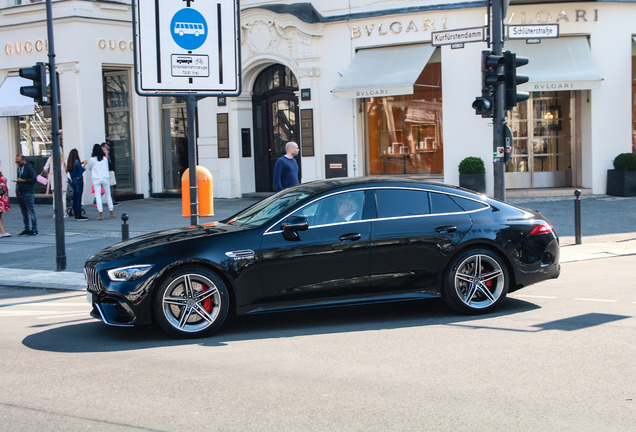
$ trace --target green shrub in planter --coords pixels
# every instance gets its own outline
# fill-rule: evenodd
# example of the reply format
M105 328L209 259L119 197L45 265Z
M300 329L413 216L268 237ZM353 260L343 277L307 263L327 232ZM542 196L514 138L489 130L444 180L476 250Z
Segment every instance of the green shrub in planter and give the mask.
M485 166L483 160L478 157L465 157L460 163L458 167L460 175L459 174L460 186L481 193L485 193Z
M628 196L636 196L636 154L630 153L621 153L613 161L614 169L607 170L607 195L630 197Z
M465 174L485 174L485 167L484 163L482 159L478 157L465 157L460 163L458 167L460 175Z
M614 159L613 164L615 169L621 171L636 171L636 154L632 153L621 153Z

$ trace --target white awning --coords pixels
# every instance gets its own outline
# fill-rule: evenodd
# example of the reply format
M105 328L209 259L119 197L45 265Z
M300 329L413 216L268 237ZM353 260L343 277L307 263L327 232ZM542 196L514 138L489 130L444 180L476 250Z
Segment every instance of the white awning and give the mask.
M529 63L518 69L518 74L530 76L529 82L519 86L519 90L526 91L563 91L596 89L601 87L602 80L592 58L590 48L586 37L577 36L552 39L542 39L541 44L527 44L522 40L505 41L504 50L509 50L529 59Z
M34 107L35 103L33 99L20 94L20 87L25 86L32 85L32 81L18 76L8 76L0 87L0 117L21 116L34 114Z
M379 97L410 94L414 94L414 85L436 48L428 44L396 46L359 50L355 55L354 59L332 91L334 98L343 99L373 97Z

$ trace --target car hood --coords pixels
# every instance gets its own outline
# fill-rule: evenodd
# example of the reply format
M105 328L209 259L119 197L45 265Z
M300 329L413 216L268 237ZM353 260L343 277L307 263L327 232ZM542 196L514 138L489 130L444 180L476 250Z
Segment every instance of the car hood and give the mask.
M224 235L241 231L245 231L245 228L226 224L218 222L212 222L207 224L177 228L159 231L141 235L122 242L117 243L102 250L90 257L87 261L100 261L116 259L125 255L130 255L146 249L164 245L168 243L174 243Z

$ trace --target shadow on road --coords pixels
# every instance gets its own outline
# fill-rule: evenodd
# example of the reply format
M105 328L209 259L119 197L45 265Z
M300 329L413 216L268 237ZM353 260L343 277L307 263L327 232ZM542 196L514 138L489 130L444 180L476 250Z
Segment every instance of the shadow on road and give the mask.
M524 300L508 298L494 314L471 316L454 314L438 299L394 303L277 313L229 318L217 333L207 338L191 339L172 339L159 329L147 327L121 328L107 326L97 320L89 322L70 322L60 327L49 329L27 336L22 342L25 346L35 350L70 353L88 353L142 350L149 348L194 345L209 347L221 347L231 342L353 332L385 330L414 327L430 327L453 324L468 324L486 319L534 310L539 307Z

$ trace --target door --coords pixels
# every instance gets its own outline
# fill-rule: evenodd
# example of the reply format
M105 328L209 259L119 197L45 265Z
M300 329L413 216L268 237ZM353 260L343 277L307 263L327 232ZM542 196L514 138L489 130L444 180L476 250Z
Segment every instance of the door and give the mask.
M276 160L285 153L285 144L290 141L299 142L299 122L298 99L295 92L299 91L295 76L288 68L281 65L273 65L261 72L255 82L253 93L254 155L256 192L269 192L274 191L273 182L273 170ZM297 157L298 164L301 168L300 153Z
M353 191L329 196L317 201L294 213L294 216L305 216L309 222L309 230L299 232L300 240L296 241L285 240L277 227L263 236L261 248L261 265L264 297L273 305L292 301L330 298L336 301L365 294L369 286L369 271L368 246L370 231L370 221L363 219L362 213L364 197L364 191ZM349 212L346 218L341 218L337 211L339 204Z
M512 156L506 167L506 188L519 188L563 187L572 186L574 131L573 133L574 115L573 105L575 98L575 92L535 92L527 102L519 104L513 111L509 112L513 134L513 145Z
M395 293L416 291L436 295L439 291L439 283L438 276L446 255L451 252L472 226L472 221L469 215L446 194L418 190L398 189L376 190L378 213L378 218L372 222L372 233L369 246L372 289L377 292Z

